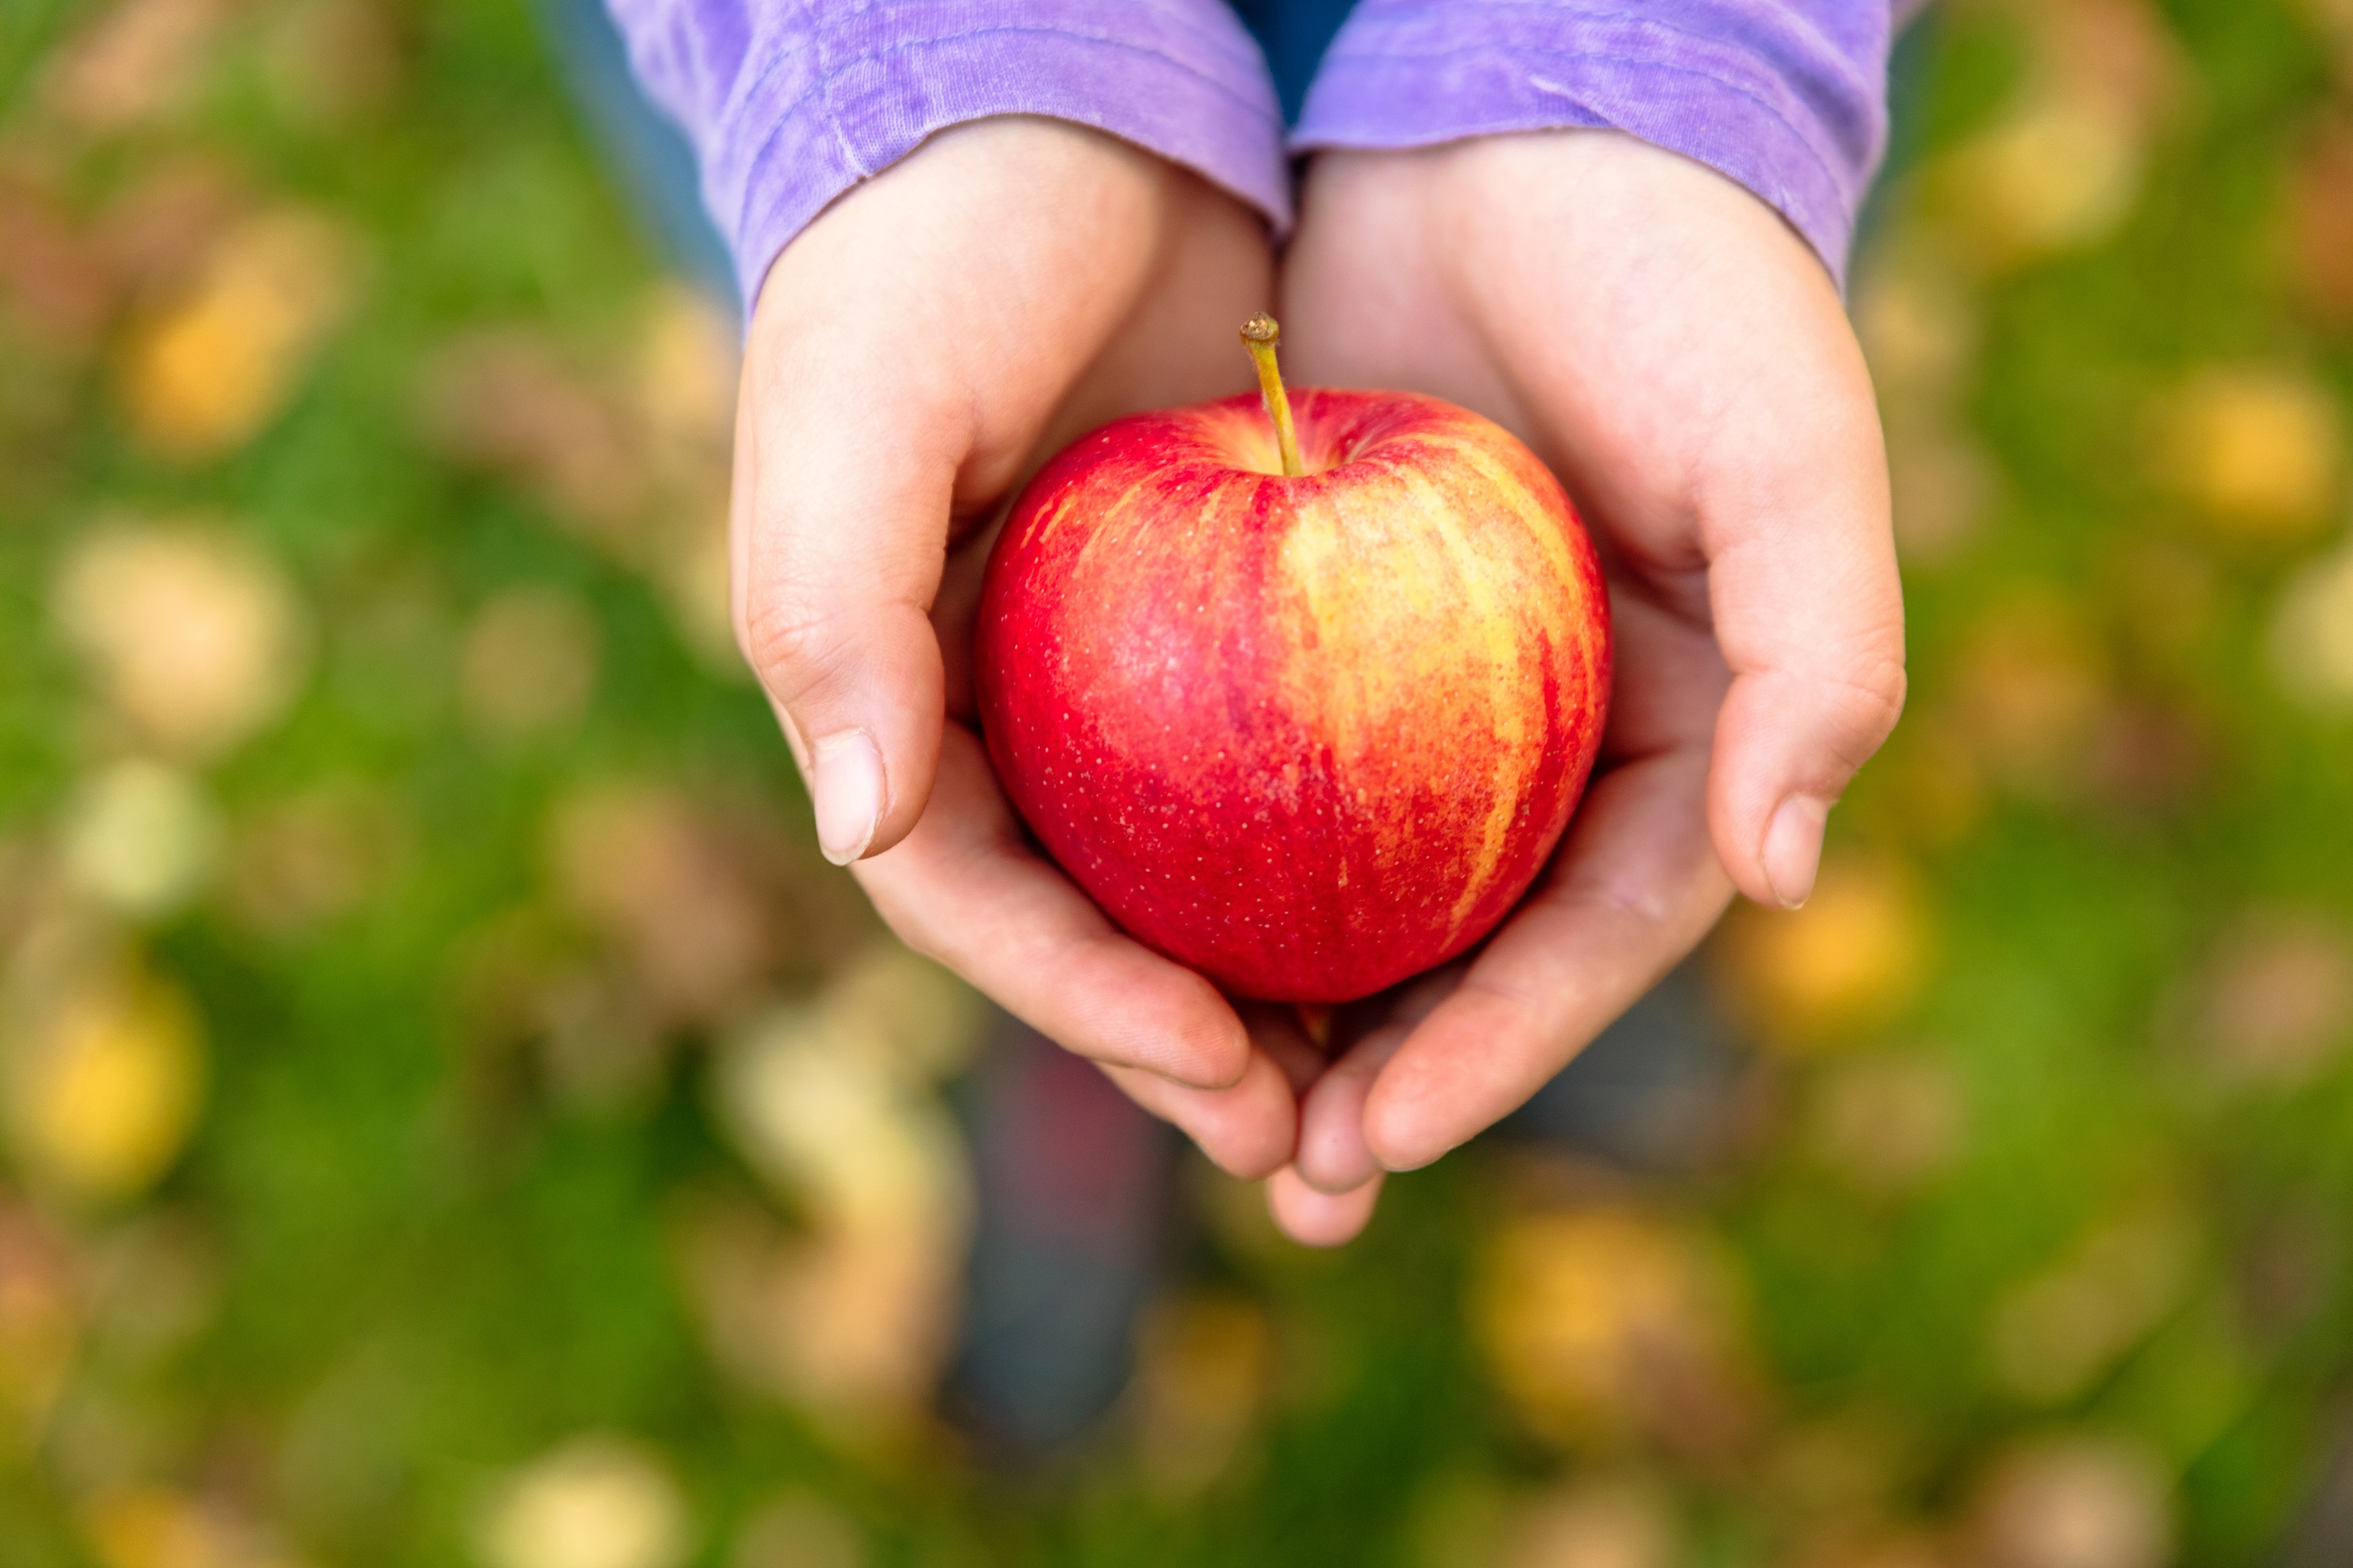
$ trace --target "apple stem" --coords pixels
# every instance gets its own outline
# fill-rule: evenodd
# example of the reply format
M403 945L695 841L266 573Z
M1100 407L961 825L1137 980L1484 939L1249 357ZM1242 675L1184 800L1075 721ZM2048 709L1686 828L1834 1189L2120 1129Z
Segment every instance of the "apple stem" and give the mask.
M1276 348L1280 334L1278 323L1263 311L1248 321L1240 330L1242 341L1255 365L1266 405L1276 432L1282 473L1287 477L1302 477L1304 473L1290 405L1277 363Z

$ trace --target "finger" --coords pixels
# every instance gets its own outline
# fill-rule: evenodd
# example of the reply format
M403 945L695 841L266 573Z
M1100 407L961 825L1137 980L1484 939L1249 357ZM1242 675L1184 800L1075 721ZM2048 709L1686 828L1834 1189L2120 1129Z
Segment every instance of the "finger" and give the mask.
M1327 1058L1303 1028L1296 1007L1247 1000L1232 1003L1256 1048L1269 1057L1283 1073L1294 1094L1304 1092L1328 1068Z
M821 847L842 864L889 848L914 826L930 789L944 700L941 649L929 622L955 516L985 520L1009 490L1057 406L1128 313L1161 248L1166 165L1109 137L1054 121L1003 117L949 129L832 206L786 247L761 287L749 335L739 424L735 574L738 631L753 666L782 708L809 784Z
M1213 1089L1240 1084L1258 1058L1232 1006L1202 977L1151 952L1121 932L1060 872L1030 850L990 773L978 739L958 725L944 731L942 763L931 804L913 831L891 850L858 863L854 872L882 916L908 944L944 963L1064 1048L1107 1065L1140 1068L1196 1088Z
M1718 716L1707 814L1719 855L1741 892L1768 906L1795 907L1809 896L1817 872L1826 816L1855 772L1883 742L1901 713L1905 693L1903 604L1890 524L1883 450L1867 376L1851 352L1815 370L1799 440L1776 440L1770 456L1727 465L1724 479L1702 489L1697 500L1715 631L1734 681ZM1842 328L1828 341L1852 347Z
M1355 1189L1337 1194L1324 1192L1303 1181L1293 1168L1284 1166L1267 1178L1266 1193L1269 1210L1277 1226L1294 1241L1312 1247L1336 1247L1355 1238L1369 1224L1385 1177L1378 1172Z
M1301 1103L1299 1146L1294 1161L1296 1178L1315 1190L1336 1196L1351 1193L1379 1174L1382 1167L1366 1144L1363 1131L1364 1110L1372 1084L1411 1032L1408 1025L1392 1024L1373 1031L1351 1048L1306 1090Z
M1366 1098L1379 1071L1410 1033L1461 984L1473 960L1466 955L1412 978L1391 990L1335 1011L1331 1023L1332 1060L1316 1056L1312 1072L1293 1079L1300 1098L1300 1151L1293 1163L1302 1181L1333 1195L1353 1191L1383 1171L1365 1142L1362 1121Z
M1493 938L1456 990L1408 1037L1375 1080L1364 1104L1363 1134L1371 1155L1391 1171L1424 1166L1517 1108L1694 946L1721 913L1732 892L1702 823L1707 758L1694 745L1639 760L1609 772L1592 789L1546 881Z
M1131 1068L1105 1066L1103 1071L1142 1108L1179 1128L1221 1169L1240 1180L1259 1180L1289 1162L1295 1145L1296 1103L1282 1069L1262 1052L1252 1052L1240 1079L1225 1089L1205 1089L1176 1083L1165 1077Z
M927 613L939 586L957 468L961 421L877 380L870 357L834 342L826 330L791 334L754 321L755 352L747 362L735 527L735 616L742 648L776 706L808 785L821 850L840 865L896 844L921 816L935 765L944 703L941 652ZM763 296L762 312L785 310L775 289ZM756 345L786 336L791 344L765 354Z

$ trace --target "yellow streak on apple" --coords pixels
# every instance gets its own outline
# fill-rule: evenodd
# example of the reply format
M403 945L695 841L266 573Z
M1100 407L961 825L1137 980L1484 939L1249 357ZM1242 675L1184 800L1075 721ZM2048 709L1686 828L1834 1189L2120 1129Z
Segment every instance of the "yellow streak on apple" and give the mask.
M1469 877L1450 916L1453 932L1468 919L1503 858L1538 736L1531 736L1524 700L1525 631L1446 497L1420 472L1389 468L1372 483L1323 495L1299 510L1279 550L1284 574L1302 597L1315 627L1315 643L1294 643L1282 683L1291 712L1303 726L1328 738L1343 775L1365 766L1385 727L1403 708L1436 690L1453 692L1466 708L1483 702L1483 716L1497 742L1488 771L1494 788ZM1381 495L1383 489L1404 491L1402 503ZM1398 525L1419 513L1420 527Z
M1527 534L1544 552L1556 584L1575 595L1578 576L1574 557L1565 534L1546 519L1543 503L1507 466L1497 461L1492 450L1459 438L1430 436L1418 437L1432 446L1444 446L1497 490L1503 508L1513 520L1523 524ZM1568 629L1566 616L1561 616L1562 630Z

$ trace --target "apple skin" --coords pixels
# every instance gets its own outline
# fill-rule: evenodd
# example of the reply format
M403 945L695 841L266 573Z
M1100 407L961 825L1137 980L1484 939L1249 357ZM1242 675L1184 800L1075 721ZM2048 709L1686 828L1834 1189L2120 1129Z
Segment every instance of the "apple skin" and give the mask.
M1015 807L1051 856L1124 930L1237 996L1317 1005L1364 997L1464 952L1519 900L1555 848L1591 770L1606 718L1612 659L1608 599L1593 547L1559 482L1517 438L1482 416L1415 394L1300 389L1291 393L1306 473L1284 478L1269 417L1256 395L1123 418L1083 437L1048 463L1020 496L987 565L976 631L976 689L988 754Z

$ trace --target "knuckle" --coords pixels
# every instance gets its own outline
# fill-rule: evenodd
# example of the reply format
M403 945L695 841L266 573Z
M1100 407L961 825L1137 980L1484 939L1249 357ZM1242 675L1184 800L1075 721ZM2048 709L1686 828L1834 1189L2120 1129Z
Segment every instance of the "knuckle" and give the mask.
M837 629L832 617L815 612L790 596L770 595L747 606L741 622L741 651L777 699L789 703L807 687L821 679L836 658Z
M1850 759L1858 766L1885 741L1899 721L1906 701L1909 680L1902 657L1881 655L1866 660L1843 679L1849 747L1860 752Z

